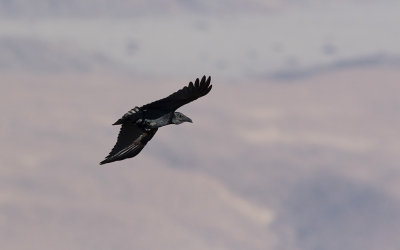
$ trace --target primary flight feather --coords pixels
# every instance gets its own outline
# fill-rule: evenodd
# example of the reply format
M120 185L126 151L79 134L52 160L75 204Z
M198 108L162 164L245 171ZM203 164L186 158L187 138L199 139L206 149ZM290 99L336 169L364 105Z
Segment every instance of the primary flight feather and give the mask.
M157 131L159 127L165 126L171 124L180 124L184 122L193 122L190 118L181 113L175 111L180 107L197 99L209 93L212 88L211 81L211 77L206 78L204 75L201 80L197 78L194 84L190 81L189 85L172 94L167 97L142 106L133 108L116 121L113 125L122 125L118 137L117 142L107 157L99 164L103 164L130 158L136 156L144 148L148 141L150 141Z

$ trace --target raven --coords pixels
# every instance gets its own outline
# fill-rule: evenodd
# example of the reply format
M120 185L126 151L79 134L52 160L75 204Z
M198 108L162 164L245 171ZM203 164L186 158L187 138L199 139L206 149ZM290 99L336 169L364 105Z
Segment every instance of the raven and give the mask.
M193 122L190 118L181 113L175 111L180 107L197 99L209 93L212 89L212 85L210 85L211 77L203 76L200 81L198 77L193 85L193 82L165 98L153 102L140 107L136 107L130 110L112 125L121 125L121 127L116 144L115 145L109 154L100 164L100 165L133 157L140 153L140 152L156 133L159 127L165 126L171 124L180 124L184 122Z

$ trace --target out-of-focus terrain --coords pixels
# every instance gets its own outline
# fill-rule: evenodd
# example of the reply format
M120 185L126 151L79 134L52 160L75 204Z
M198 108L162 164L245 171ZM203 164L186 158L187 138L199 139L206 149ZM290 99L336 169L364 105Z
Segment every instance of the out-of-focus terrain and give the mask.
M397 1L370 1L361 5L355 1L320 2L310 1L227 1L221 5L208 2L120 1L111 6L108 1L97 2L96 6L75 1L40 1L32 7L25 1L0 1L0 110L2 118L0 128L0 241L3 249L295 249L364 249L396 249L399 245L400 219L399 126L400 34L394 30L400 19L396 13ZM115 143L119 127L110 125L129 109L166 96L203 74L211 75L214 87L209 95L183 107L181 111L193 119L194 123L161 128L138 157L102 166L98 165Z

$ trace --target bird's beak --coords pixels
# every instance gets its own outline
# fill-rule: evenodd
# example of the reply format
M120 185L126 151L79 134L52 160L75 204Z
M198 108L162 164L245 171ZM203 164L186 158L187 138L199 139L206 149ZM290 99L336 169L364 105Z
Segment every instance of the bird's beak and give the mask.
M189 117L185 116L184 117L183 121L186 122L188 122L193 123L193 122Z

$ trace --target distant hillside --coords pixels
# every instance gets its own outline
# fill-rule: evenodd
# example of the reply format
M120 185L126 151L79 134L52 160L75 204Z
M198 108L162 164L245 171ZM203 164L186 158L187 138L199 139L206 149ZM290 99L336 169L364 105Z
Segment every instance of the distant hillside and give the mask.
M154 14L161 14L172 13L178 11L185 11L205 13L218 13L235 12L239 13L248 10L256 11L265 10L278 5L283 1L278 0L274 0L266 2L259 0L252 0L248 1L242 0L206 1L195 0L187 1L174 0L170 1L156 0L151 1L139 0L117 0L113 1L109 0L100 0L96 1L92 0L86 1L73 0L69 1L57 0L44 0L32 1L20 0L12 1L0 0L0 15L8 17L24 17L28 16L41 17L53 17L57 16L82 17L134 17L139 15Z
M0 37L0 71L25 71L48 72L73 71L81 72L95 69L101 66L103 68L111 68L117 65L105 56L98 52L83 51L77 48L63 44L54 44L50 42L32 38L12 37Z

